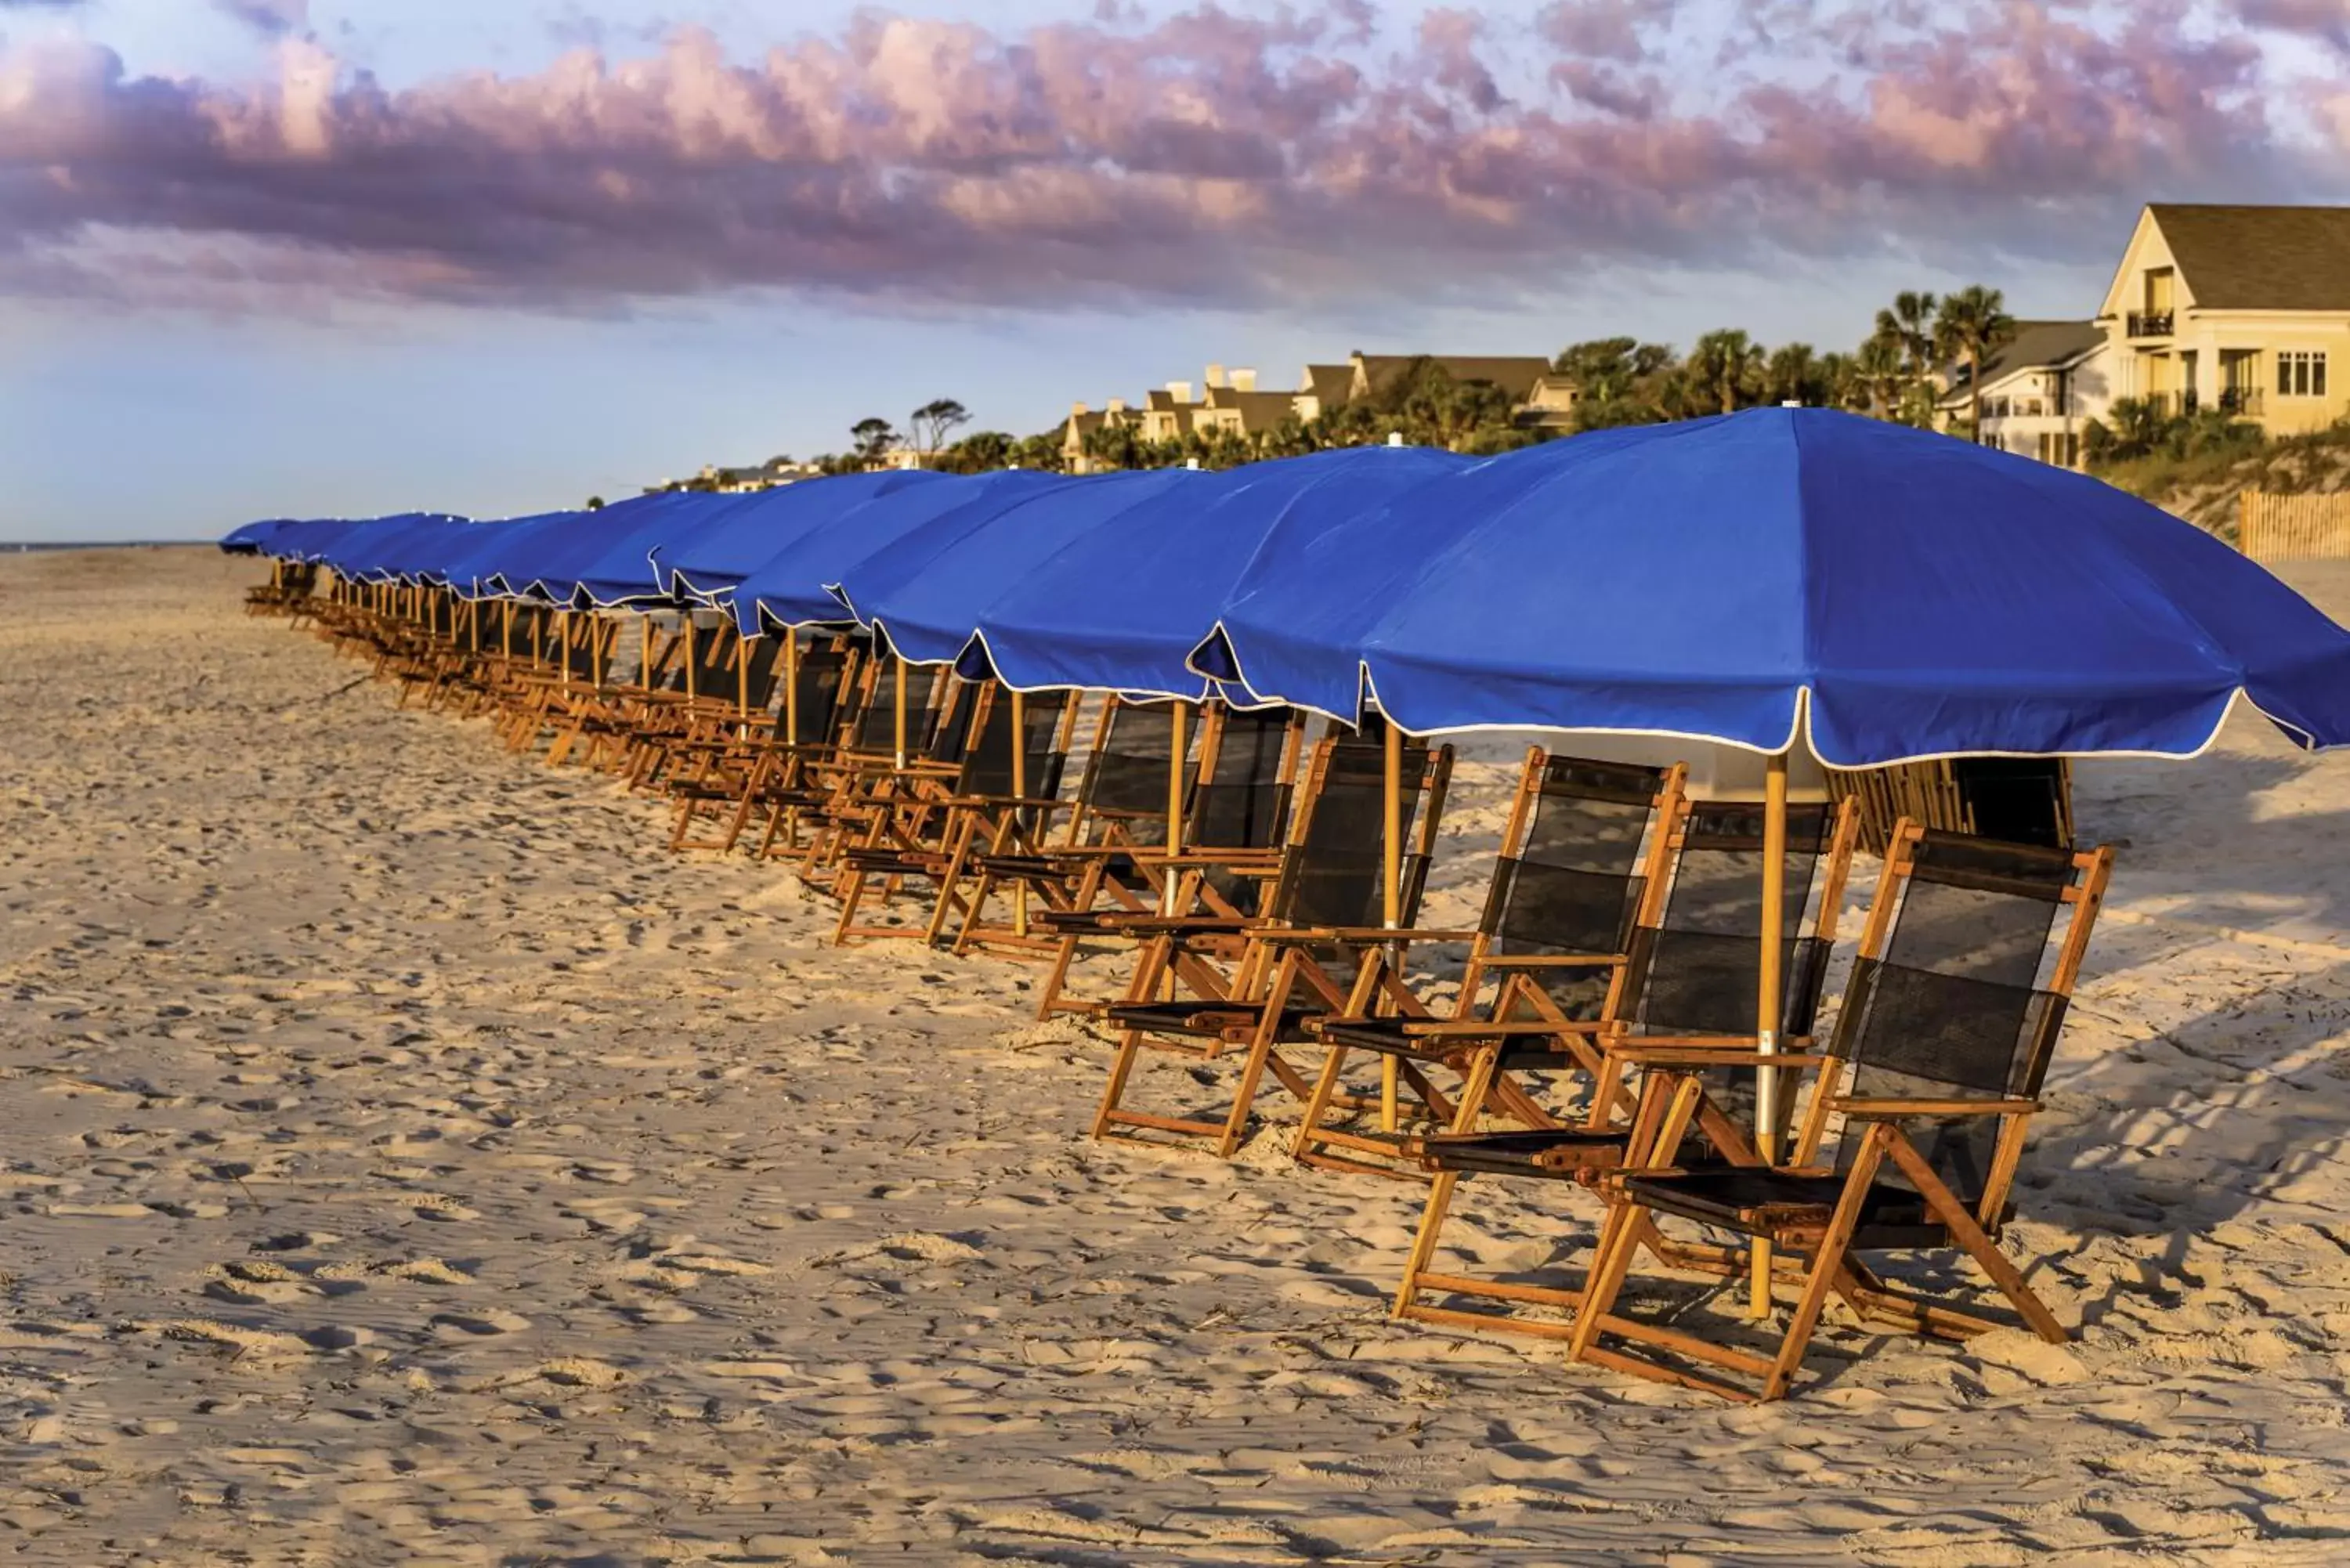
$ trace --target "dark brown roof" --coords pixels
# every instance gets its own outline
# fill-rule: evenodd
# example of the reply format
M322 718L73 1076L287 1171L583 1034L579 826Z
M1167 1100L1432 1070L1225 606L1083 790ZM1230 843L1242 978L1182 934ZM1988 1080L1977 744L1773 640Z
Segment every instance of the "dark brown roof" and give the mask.
M1537 379L1551 372L1551 360L1541 357L1471 357L1438 355L1426 357L1458 382L1489 382L1519 402L1528 399ZM1367 379L1375 389L1405 373L1418 356L1366 356L1363 361Z
M1354 372L1351 364L1335 365L1307 365L1305 384L1301 390L1316 398L1325 412L1341 406L1350 398Z
M1986 359L1981 369L1981 382L1986 385L2008 375L2029 369L2062 366L2106 342L2105 330L2091 321L2022 321L2014 338ZM1960 383L1953 391L1963 393L1963 369L1960 367Z
M1209 388L1205 394L1206 406L1212 409L1239 410L1244 429L1253 431L1274 428L1295 412L1295 393L1261 390L1244 391L1227 387Z
M2158 204L2149 207L2198 309L2350 311L2350 207Z

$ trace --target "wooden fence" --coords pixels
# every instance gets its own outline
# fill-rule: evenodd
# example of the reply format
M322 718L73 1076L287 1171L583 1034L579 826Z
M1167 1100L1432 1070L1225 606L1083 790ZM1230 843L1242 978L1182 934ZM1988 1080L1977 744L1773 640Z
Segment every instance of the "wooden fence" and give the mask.
M2239 543L2241 553L2256 560L2270 561L2301 558L2350 558L2350 493L2294 494L2276 494L2247 490L2240 497Z

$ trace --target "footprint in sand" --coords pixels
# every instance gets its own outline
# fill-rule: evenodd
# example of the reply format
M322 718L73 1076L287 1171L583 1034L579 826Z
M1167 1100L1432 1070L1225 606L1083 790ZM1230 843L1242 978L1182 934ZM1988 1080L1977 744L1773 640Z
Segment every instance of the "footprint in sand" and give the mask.
M447 1338L458 1335L486 1337L519 1332L531 1327L531 1319L500 1308L476 1313L437 1313L427 1320L427 1326L437 1337Z

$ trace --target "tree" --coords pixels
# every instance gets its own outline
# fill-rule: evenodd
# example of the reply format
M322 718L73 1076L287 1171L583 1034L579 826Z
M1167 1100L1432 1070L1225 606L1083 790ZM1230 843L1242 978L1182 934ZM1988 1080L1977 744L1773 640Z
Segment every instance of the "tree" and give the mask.
M983 431L975 432L947 448L937 455L936 466L945 472L969 474L1003 469L1011 466L1015 438L1005 432Z
M1763 400L1773 403L1794 402L1806 406L1820 406L1829 402L1827 379L1819 356L1810 344L1790 343L1769 354L1762 377Z
M598 511L603 509L606 504L604 498L599 495L591 495L586 502L585 510L591 511Z
M916 452L926 455L942 451L951 431L969 422L971 417L962 404L953 399L936 399L915 410L910 418L911 443Z
M1866 401L1866 410L1878 419L1892 420L1898 416L1909 373L1905 347L1898 333L1889 333L1881 328L1862 343L1852 360L1856 383Z
M855 443L854 455L861 465L868 466L879 462L886 454L899 444L899 439L893 426L887 421L873 416L859 421L849 430Z
M1891 308L1878 311L1875 333L1896 343L1903 353L1905 373L1914 380L1930 375L1934 350L1934 325L1939 301L1931 292L1906 291L1898 295Z
M1742 329L1721 329L1703 335L1693 347L1683 368L1693 399L1706 408L1729 415L1752 401L1762 384L1763 352Z
M1944 297L1935 318L1934 348L1946 359L1962 363L1968 368L1969 434L1980 431L1981 410L1981 368L1986 358L2014 337L2018 324L2005 312L2002 292L1976 285Z

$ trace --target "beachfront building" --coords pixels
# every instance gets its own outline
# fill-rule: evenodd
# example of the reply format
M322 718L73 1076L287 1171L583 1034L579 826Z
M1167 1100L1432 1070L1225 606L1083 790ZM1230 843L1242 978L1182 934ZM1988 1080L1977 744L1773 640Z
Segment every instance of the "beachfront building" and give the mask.
M1576 390L1571 383L1555 374L1550 359L1540 356L1365 355L1357 350L1342 365L1308 365L1304 371L1299 392L1293 395L1298 419L1309 423L1355 400L1369 397L1390 387L1424 361L1440 369L1456 383L1491 383L1509 397L1516 407L1521 422L1561 429L1569 425Z
M2064 468L2080 469L2083 430L2089 421L2105 419L2110 405L2114 349L2105 327L2095 321L2028 321L2020 323L2015 337L1986 359L1981 369L1981 427L1975 436L1978 442ZM1962 367L1937 406L1945 430L1961 434L1974 407Z
M2319 430L2350 414L2350 207L2156 204L2144 209L2097 317L2111 350L2115 396L2153 400L2168 414L2220 408L2277 436Z

